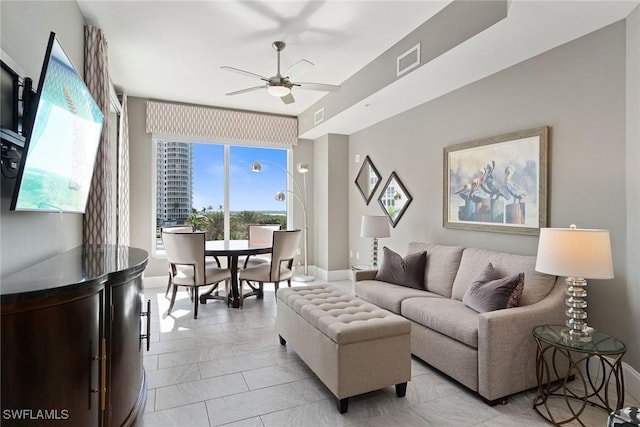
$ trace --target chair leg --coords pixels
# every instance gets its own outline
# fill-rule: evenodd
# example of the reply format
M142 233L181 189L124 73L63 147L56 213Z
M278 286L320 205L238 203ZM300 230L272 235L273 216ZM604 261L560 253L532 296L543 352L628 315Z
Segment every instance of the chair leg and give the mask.
M177 286L175 285L173 285L172 294L170 305L168 309L167 314L170 314L175 302L177 291Z
M243 308L243 280L239 280L238 287L238 288L239 308Z
M198 297L198 287L194 287L193 289L192 287L192 292L194 303L194 319L197 319L198 309L199 298Z
M277 292L279 288L279 282L274 282L274 288L275 286L274 294L277 295Z
M289 287L291 287L291 279L289 279L287 280L288 286Z
M169 273L168 276L168 281L166 290L165 295L165 299L168 295L168 293L171 287L172 283L171 277L171 273Z

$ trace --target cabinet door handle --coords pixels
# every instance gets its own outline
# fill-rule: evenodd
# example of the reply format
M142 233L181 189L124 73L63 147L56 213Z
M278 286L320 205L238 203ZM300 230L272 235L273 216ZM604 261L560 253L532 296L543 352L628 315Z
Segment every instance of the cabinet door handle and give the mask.
M147 312L141 312L140 316L147 316L146 327L146 334L140 334L140 345L139 347L141 350L142 340L146 338L146 350L149 351L150 349L151 327L151 301L150 298L147 302Z

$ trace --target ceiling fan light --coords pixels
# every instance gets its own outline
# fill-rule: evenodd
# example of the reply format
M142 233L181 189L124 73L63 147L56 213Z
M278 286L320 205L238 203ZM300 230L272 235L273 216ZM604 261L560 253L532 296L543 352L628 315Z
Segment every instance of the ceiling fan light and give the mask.
M289 87L282 85L268 85L267 87L267 91L270 95L278 97L283 97L287 95L292 91Z

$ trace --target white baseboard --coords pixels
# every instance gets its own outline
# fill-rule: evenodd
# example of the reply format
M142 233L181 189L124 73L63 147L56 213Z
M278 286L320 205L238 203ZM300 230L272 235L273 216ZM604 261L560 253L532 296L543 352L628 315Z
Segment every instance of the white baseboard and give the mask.
M151 288L166 288L167 284L167 279L168 281L167 275L162 275L164 276L157 276L143 277L143 287L144 289Z
M350 280L351 278L351 270L347 269L343 270L332 270L330 271L316 267L315 267L315 276L323 280L329 281Z

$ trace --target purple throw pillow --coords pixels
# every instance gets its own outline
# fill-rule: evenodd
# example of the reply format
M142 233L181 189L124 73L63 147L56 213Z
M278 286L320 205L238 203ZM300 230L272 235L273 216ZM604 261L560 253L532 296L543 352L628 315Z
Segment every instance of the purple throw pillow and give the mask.
M383 281L394 284L424 290L425 286L426 251L409 254L405 258L384 246L383 249L383 258L380 267L375 276L375 280Z
M490 262L482 272L474 280L463 296L463 303L470 308L480 313L513 307L517 306L520 295L521 296L524 284L524 273L518 273L505 277L501 277Z

